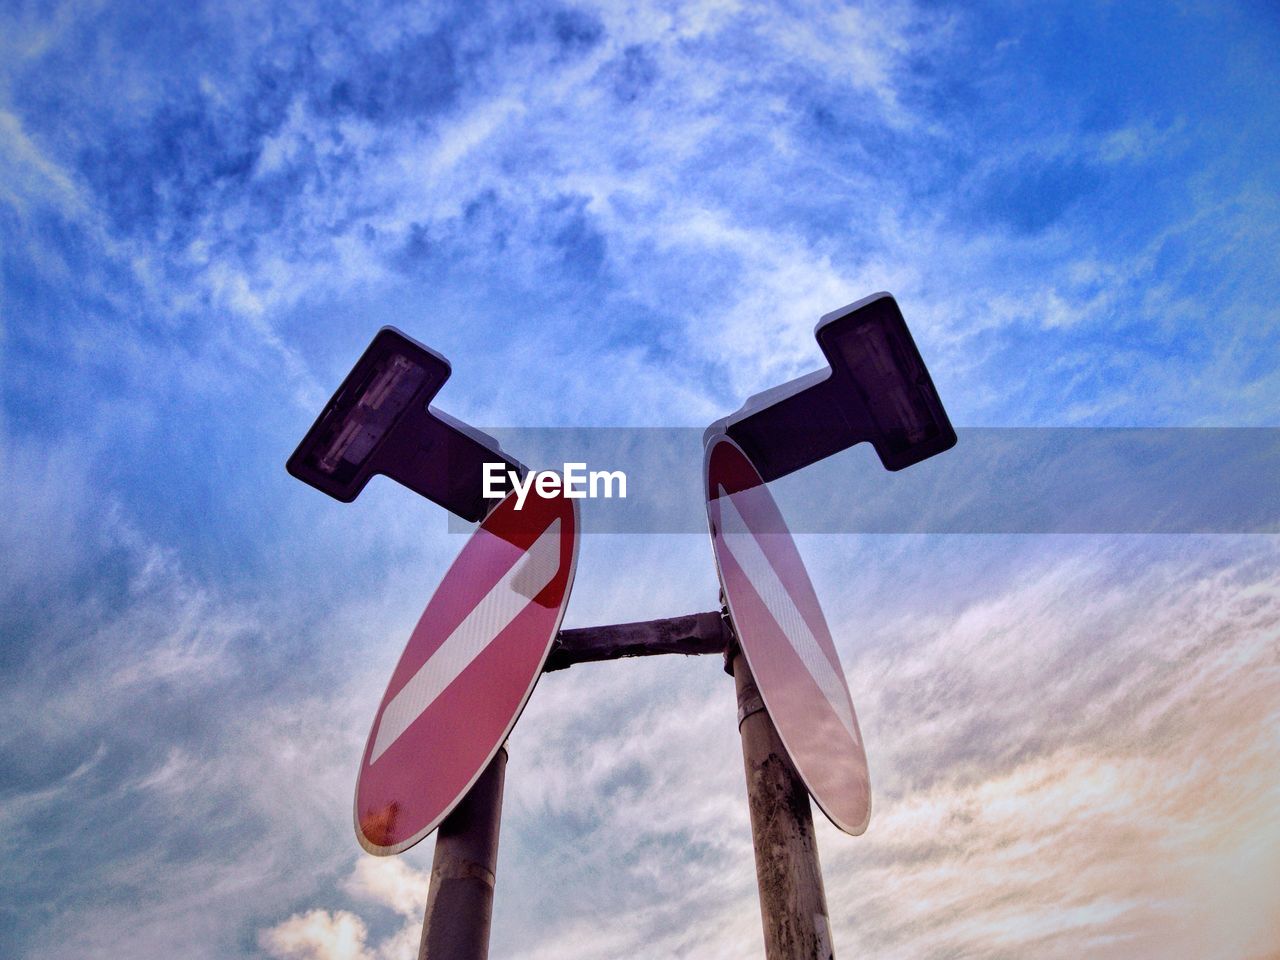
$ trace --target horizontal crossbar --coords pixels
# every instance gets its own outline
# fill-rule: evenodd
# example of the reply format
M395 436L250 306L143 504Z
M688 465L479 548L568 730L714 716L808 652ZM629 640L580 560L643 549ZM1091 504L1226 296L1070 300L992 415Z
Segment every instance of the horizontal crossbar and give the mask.
M723 653L731 640L731 632L720 610L665 619L564 630L558 634L544 667L544 673L565 669L575 664L663 654L693 655Z

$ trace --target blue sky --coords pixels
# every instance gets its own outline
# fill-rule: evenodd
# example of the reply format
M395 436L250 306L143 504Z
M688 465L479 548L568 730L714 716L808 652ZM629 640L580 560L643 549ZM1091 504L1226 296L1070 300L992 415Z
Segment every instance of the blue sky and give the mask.
M810 329L820 314L881 288L895 292L955 423L964 426L1276 426L1280 418L1280 97L1280 17L1268 3L505 5L22 3L0 7L0 546L6 559L0 583L0 953L17 956L150 956L395 957L412 935L429 848L383 864L359 856L349 825L350 786L373 708L404 637L458 546L437 510L383 481L344 507L292 481L283 460L377 326L392 322L454 361L440 406L485 426L703 426L757 391L819 365ZM838 951L890 956L1274 956L1277 834L1279 557L1272 537L803 537L864 725L878 805L867 838L821 834ZM513 741L494 942L500 956L739 956L760 949L731 699L717 663L683 662L572 670L542 683ZM683 613L714 606L714 573L703 537L588 537L568 618L577 624Z

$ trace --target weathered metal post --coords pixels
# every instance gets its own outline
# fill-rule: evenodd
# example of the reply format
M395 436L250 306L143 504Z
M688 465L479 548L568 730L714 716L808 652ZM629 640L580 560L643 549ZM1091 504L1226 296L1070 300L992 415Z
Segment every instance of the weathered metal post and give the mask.
M737 692L738 723L742 744L761 911L767 960L832 960L834 950L808 792L795 769L765 707L745 657L735 649L728 654Z
M418 960L486 960L488 953L507 750L504 745L462 801L442 823L438 831Z

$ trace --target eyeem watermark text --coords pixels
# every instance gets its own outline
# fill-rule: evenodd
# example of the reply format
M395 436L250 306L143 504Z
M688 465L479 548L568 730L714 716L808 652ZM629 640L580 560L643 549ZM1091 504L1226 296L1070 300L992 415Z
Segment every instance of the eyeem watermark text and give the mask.
M483 469L483 496L487 499L503 498L510 489L516 494L515 510L521 510L530 490L535 489L540 497L551 497L562 491L567 499L597 498L602 497L612 499L615 495L619 498L627 498L627 478L624 471L587 470L586 462L565 462L562 474L554 471L530 471L522 481L517 472L508 470L506 464L486 462Z

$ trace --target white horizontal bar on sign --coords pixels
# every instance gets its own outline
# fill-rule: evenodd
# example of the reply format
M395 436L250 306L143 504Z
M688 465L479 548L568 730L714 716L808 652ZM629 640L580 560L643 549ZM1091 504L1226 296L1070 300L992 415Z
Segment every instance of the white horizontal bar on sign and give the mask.
M850 703L843 679L836 672L788 591L734 502L723 486L718 486L721 508L721 535L727 549L743 572L847 731L855 744L860 744Z
M380 719L369 761L371 765L407 730L554 578L559 569L561 520L557 517L543 532L525 554L506 572L386 706Z

